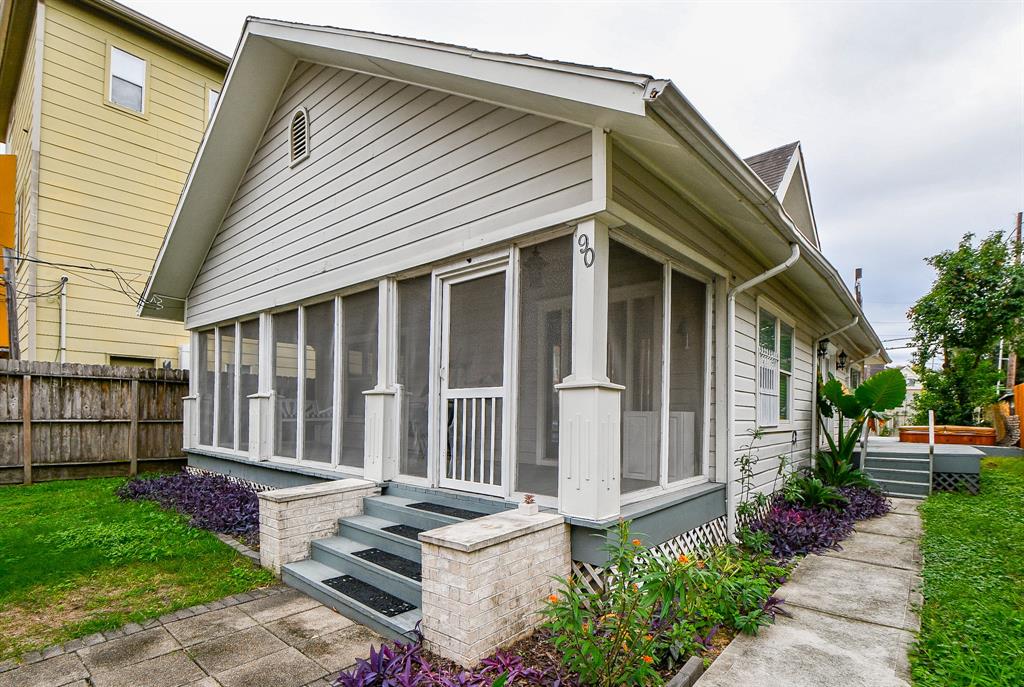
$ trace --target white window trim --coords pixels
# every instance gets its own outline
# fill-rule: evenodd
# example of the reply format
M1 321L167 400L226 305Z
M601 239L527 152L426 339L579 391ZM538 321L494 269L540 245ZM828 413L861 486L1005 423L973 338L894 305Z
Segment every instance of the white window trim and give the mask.
M766 311L776 318L775 338L779 356L779 365L776 375L776 386L781 400L781 385L779 381L781 374L781 324L787 324L792 331L791 365L795 368L797 332L795 318L766 296L758 296L755 300L755 308L756 312L754 337L755 355L755 420L759 428L771 432L790 431L796 427L793 418L795 369L789 371L790 382L787 389L786 403L788 411L786 419L780 418L776 424L762 424L760 418L756 416L760 405L761 390L759 381L761 369L760 343L759 339L761 312Z
M135 46L131 46L108 40L106 43L104 92L103 99L104 104L125 113L148 120L149 114L151 61L146 53ZM138 111L115 102L112 98L113 80L113 75L112 55L115 48L143 61L145 74L143 81L141 102L142 110Z

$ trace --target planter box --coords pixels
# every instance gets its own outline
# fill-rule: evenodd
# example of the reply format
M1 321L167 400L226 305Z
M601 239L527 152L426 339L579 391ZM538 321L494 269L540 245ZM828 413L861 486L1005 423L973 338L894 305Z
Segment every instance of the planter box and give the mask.
M935 444L949 444L994 446L996 441L995 429L986 427L952 426L943 425L935 427ZM927 444L929 439L928 426L907 426L899 428L899 437L901 442Z

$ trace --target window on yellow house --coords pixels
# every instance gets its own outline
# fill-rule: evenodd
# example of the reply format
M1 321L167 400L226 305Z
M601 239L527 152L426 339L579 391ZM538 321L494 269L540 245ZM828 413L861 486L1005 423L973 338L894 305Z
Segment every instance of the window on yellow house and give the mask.
M139 113L144 111L146 77L146 60L115 47L111 47L110 66L109 100L114 104Z

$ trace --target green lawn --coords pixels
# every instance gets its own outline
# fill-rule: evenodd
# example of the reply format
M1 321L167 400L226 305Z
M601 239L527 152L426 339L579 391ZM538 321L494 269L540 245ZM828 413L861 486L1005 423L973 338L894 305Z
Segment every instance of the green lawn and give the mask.
M187 526L185 519L148 502L122 502L114 493L124 479L92 479L0 488L0 660L98 631L105 630L269 584L274 579L269 572L257 568L210 533Z
M928 498L921 507L925 528L923 543L925 604L922 614L922 632L911 659L914 684L920 687L963 685L1003 685L1017 687L1024 685L1024 459L1015 458L985 459L982 466L982 493L976 497L964 494L938 493Z

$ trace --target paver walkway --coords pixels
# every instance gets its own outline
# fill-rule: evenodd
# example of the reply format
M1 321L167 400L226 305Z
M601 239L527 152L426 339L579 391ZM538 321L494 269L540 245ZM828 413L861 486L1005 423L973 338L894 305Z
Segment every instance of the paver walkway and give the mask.
M907 652L920 626L916 611L920 606L920 563L919 546L921 523L914 500L892 499L895 510L886 516L858 523L852 536L842 543L842 550L806 557L778 592L792 618L779 616L774 625L762 629L757 636L740 635L732 642L697 683L698 687L909 687Z
M245 687L328 687L333 676L367 654L369 643L381 644L382 637L347 619L313 599L287 587L280 586L241 594L210 604L181 610L142 624L132 624L115 631L94 635L28 655L21 665L0 664L0 687Z

